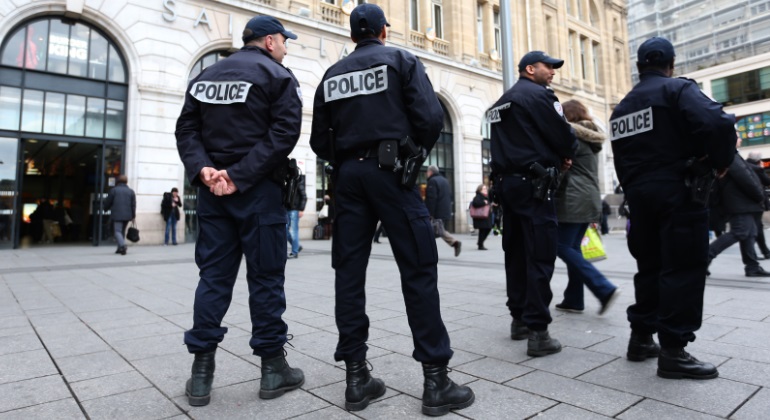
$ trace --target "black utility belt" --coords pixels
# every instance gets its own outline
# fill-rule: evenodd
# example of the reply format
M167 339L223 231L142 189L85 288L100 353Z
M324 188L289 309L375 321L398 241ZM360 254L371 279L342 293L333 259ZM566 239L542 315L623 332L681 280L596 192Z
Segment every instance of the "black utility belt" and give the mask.
M421 167L428 155L428 151L408 136L400 140L395 139L381 140L372 147L355 150L344 154L344 159L350 159L354 158L362 160L369 158L378 158L379 169L395 172L401 172L401 185L405 188L410 189L414 187L417 178Z

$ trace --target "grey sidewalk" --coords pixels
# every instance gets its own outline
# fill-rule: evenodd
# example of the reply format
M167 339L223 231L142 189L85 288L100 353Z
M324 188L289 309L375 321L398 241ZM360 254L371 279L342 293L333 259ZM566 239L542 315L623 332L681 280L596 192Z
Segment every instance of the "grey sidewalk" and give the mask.
M419 364L411 358L412 344L395 264L386 238L382 245L374 245L368 273L368 312L371 322L369 359L389 390L361 413L344 412L344 370L332 358L336 342L333 271L330 266L330 241L304 241L300 259L287 261L287 322L294 337L288 361L306 372L306 385L275 400L259 400L259 360L247 345L250 327L243 265L233 301L225 321L231 329L217 354L217 368L211 405L195 409L186 404L184 386L192 360L182 343L182 332L191 325L193 297L198 278L191 244L175 247L131 246L127 256L114 255L112 247L71 247L0 251L0 419L73 418L159 419L164 418L260 418L271 419L418 418L423 381ZM624 291L615 305L603 318L595 314L599 303L586 291L587 310L582 314L553 313L552 334L566 346L561 353L536 360L526 356L526 341L510 341L500 237L489 237L486 251L476 251L474 236L460 235L465 247L459 259L452 256L452 249L440 241L439 283L443 315L455 352L450 376L457 382L470 384L476 394L476 404L444 418L495 419L499 418L586 419L712 418L765 419L770 417L770 280L745 278L736 246L715 260L706 293L704 322L696 342L688 347L697 357L719 364L720 378L711 381L665 380L655 377L656 361L630 363L624 357L629 332L624 310L633 299L634 262L627 250L622 233L604 237L610 258L596 265ZM566 270L559 260L552 284L555 304L560 301L566 282Z

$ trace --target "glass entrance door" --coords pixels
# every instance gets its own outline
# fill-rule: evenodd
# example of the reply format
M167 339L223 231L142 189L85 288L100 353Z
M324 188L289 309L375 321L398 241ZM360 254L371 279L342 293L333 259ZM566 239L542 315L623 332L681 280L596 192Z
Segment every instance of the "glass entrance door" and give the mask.
M92 238L91 233L93 224L98 222L90 211L90 196L99 189L98 165L102 143L93 143L23 139L23 167L21 171L21 217L19 221L19 245L23 247L44 244L86 243Z
M0 249L8 248L12 248L14 244L14 223L16 211L17 172L18 150L18 139L14 138L10 138L0 137Z

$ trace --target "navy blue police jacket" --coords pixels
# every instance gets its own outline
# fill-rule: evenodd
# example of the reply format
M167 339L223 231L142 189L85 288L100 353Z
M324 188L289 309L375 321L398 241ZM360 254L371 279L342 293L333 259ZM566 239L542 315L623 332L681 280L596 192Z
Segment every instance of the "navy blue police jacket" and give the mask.
M190 82L185 98L185 102L176 126L177 147L189 179L193 185L202 185L198 175L203 167L226 169L229 176L240 191L245 191L262 180L286 159L297 143L300 134L302 101L298 82L290 71L272 58L268 52L256 46L244 46L241 50L207 68Z
M407 135L430 151L438 139L443 123L443 111L422 64L415 56L404 50L386 46L376 39L364 39L358 43L354 52L328 69L316 91L310 145L314 152L323 159L331 161L339 159L353 151L373 147L381 140L401 140ZM330 142L329 128L334 131L334 143Z
M709 166L718 169L729 167L734 155L736 139L733 116L724 112L721 104L707 97L692 79L672 78L658 71L645 71L640 74L640 81L615 108L610 119L610 135L616 171L620 184L626 187L639 183L661 181L681 181L685 178L687 160L693 157L700 158L707 155Z
M560 167L563 159L573 159L577 145L577 140L571 126L564 117L560 102L552 90L522 76L487 112L486 119L491 125L491 152L493 172L503 175L512 173L527 174L530 166L536 162L545 167Z

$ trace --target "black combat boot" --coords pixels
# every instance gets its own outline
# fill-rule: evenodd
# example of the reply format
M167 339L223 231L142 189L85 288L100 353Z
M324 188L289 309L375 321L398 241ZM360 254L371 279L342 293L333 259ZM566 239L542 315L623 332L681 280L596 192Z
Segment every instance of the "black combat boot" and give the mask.
M696 379L713 379L718 377L718 373L717 369L713 364L700 361L688 353L681 347L674 348L662 348L658 358L658 365L657 376L669 379L681 379L685 378Z
M558 340L551 338L547 330L542 331L530 331L527 346L527 355L533 357L539 357L557 353L561 351L562 347Z
M522 321L514 318L511 324L511 340L523 340L528 338L530 331L525 323Z
M469 387L456 384L447 377L447 365L436 365L423 363L424 380L424 385L422 413L431 416L439 416L447 414L451 409L461 409L469 407L474 402L475 396L473 392Z
M304 384L304 373L299 369L291 368L286 360L284 355L268 359L262 358L261 373L261 384L259 397L263 399L272 399L282 396L285 392L293 390L298 388Z
M346 386L345 397L346 401L345 406L348 411L359 411L365 409L368 405L370 400L378 398L384 395L386 391L384 383L381 379L373 378L370 374L366 361L361 361L357 362L346 362Z
M643 361L649 358L657 358L660 352L660 347L653 339L652 334L647 334L636 332L632 330L627 352L627 359L631 361Z
M192 406L204 406L210 403L210 395L214 376L215 366L215 350L209 352L195 353L195 358L191 370L192 374L191 378L186 381L186 395L188 398L188 403Z

